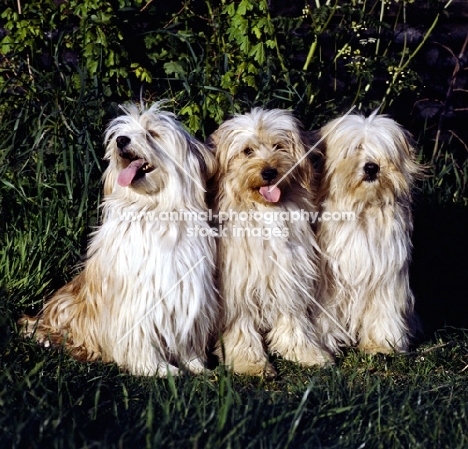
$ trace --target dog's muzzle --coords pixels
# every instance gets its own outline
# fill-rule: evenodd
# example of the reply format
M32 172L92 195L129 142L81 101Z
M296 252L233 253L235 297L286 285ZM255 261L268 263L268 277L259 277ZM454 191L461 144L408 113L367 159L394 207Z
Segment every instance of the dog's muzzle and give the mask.
M377 175L380 170L380 168L378 164L372 162L368 162L367 164L366 162L363 168L365 175L364 180L370 182L375 181L377 177Z

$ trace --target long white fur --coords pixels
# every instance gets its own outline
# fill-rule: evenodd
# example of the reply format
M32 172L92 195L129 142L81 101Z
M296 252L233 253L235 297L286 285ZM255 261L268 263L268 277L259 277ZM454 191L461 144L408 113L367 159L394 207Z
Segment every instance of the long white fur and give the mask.
M411 235L413 227L411 207L413 182L421 171L406 133L393 119L374 113L368 118L358 115L351 115L340 121L336 119L325 126L321 131L326 137L325 161L319 194L321 213L348 212L354 213L355 220L322 220L319 224L317 238L322 252L321 265L321 301L328 313L322 313L318 322L323 341L331 350L338 351L341 346L356 345L368 353L399 351L407 351L414 321L414 298L410 288L408 271L411 253ZM363 167L368 162L377 164L380 169L374 181L367 181Z
M278 179L292 168L305 154L306 150L301 138L299 125L289 112L281 110L265 110L257 108L244 115L238 115L222 124L212 137L219 168L216 178L217 195L214 208L217 213L233 214L252 211L266 214L258 219L229 219L221 223L224 234L219 239L218 275L223 319L221 328L222 336L217 351L225 363L237 372L253 375L272 375L276 372L269 362L266 350L305 365L323 364L330 360L329 355L320 348L311 319L315 306L318 270L315 235L308 220L291 221L279 214L303 211L314 212L313 196L310 190L311 171L309 163L303 160L281 184L282 195L279 202L265 204L254 189L261 184L261 169L268 167L278 168ZM239 230L257 229L267 233L275 227L285 233L267 238L250 234L238 235ZM277 212L277 220L270 224L270 217ZM252 151L248 157L242 153L247 147Z
M105 136L107 147L105 158L110 161L104 177L103 223L92 236L84 269L80 275L60 290L48 301L39 317L26 319L29 335L33 330L39 342L46 343L49 339L57 345L66 338L66 345L73 355L82 360L92 360L99 358L106 362L113 362L136 375L166 375L168 371L176 375L181 367L198 373L204 369L205 352L217 320L218 308L213 282L216 249L213 237L195 237L188 232L191 227L210 228L202 216L207 210L203 188L206 178L215 170L215 161L210 151L186 132L170 113L160 110L160 103L141 113L135 104L125 106L125 114L111 121ZM148 161L155 169L127 187L118 184L117 179L125 161L119 157L116 139L120 135L132 139L129 147L136 155ZM192 221L175 221L158 219L159 213L186 211L194 213Z

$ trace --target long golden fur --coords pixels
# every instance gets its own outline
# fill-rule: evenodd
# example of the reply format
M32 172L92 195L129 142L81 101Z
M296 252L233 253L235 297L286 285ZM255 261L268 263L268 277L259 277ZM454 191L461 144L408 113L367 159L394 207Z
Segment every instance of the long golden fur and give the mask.
M318 200L320 204L322 218L318 227L317 239L322 252L321 263L321 301L327 312L320 314L319 326L325 344L335 352L342 346L356 345L363 350L370 353L408 350L412 330L414 299L410 289L408 272L411 252L411 235L413 227L411 205L414 180L422 172L407 134L393 119L374 113L368 118L358 115L352 115L329 122L322 130L325 140L325 159ZM343 214L352 212L348 219L339 219Z
M222 312L221 339L216 352L235 372L253 375L273 375L275 370L268 360L267 350L304 365L324 364L331 359L318 344L311 318L314 308L318 272L315 237L308 218L291 220L291 213L314 212L313 197L310 187L312 176L311 166L305 157L306 149L302 141L299 124L289 112L277 109L265 110L257 108L244 115L238 115L222 124L211 137L219 167L215 178L216 186L215 210L220 222L218 265L219 289Z
M213 236L198 237L190 236L189 227L197 226L209 230L208 222L200 218L207 210L203 186L215 169L215 159L207 148L188 134L169 112L161 111L157 102L150 109L140 112L135 104L123 108L126 113L111 122L105 136L107 147L105 158L110 161L104 176L103 222L91 239L83 271L51 297L37 317L23 317L24 333L46 346L63 344L76 359L88 361L101 359L105 362L113 362L136 375L155 375L177 374L181 367L197 372L204 369L205 351L217 320L218 307L214 289L215 243ZM192 213L192 221L162 219L162 214L184 211Z

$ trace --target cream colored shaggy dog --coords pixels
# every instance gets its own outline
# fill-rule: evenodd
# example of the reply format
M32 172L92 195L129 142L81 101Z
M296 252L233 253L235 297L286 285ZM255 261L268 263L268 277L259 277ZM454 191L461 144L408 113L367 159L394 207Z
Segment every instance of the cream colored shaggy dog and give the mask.
M360 115L352 115L332 121L321 130L325 140L325 160L318 200L321 205L321 216L317 236L322 253L321 262L321 302L328 313L320 313L319 326L324 343L335 352L342 346L356 345L363 350L370 353L407 350L412 332L414 299L410 289L408 272L411 252L411 235L413 227L411 205L414 180L422 173L407 134L396 122L386 116L374 114L367 118ZM343 213L351 213L347 219L340 219Z

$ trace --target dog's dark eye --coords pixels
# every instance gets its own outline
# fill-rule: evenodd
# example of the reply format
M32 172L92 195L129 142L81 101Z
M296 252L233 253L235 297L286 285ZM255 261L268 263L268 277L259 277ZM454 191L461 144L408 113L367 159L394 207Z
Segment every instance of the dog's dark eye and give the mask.
M284 146L282 144L278 143L274 145L273 146L273 150L275 151L279 151L284 149Z
M253 154L253 150L250 148L246 148L247 149L244 149L243 153L247 156L251 156L249 155Z
M157 138L159 137L157 133L156 133L152 130L148 130L147 133L153 138Z

